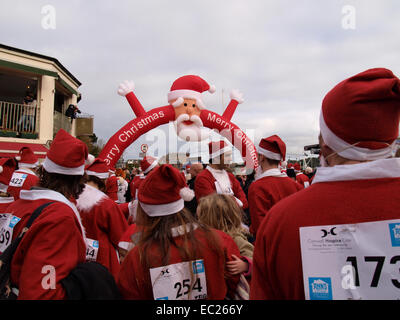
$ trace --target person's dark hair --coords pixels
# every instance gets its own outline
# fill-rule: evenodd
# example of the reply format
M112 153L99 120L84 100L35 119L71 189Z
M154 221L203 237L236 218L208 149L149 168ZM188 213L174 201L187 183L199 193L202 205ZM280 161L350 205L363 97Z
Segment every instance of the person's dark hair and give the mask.
M85 186L84 182L86 177L79 175L66 175L55 173L50 173L46 171L43 167L38 168L39 181L38 186L44 188L56 191L62 194L68 199L73 198L77 199L82 192Z
M91 182L96 184L99 190L105 193L106 193L106 185L105 183L106 179L101 179L95 176L91 175L87 175L85 181L87 182Z
M280 162L280 160L276 160L270 159L265 157L265 159L270 166L278 166Z
M293 179L293 178L296 179L296 174L294 169L292 168L288 168L286 171L287 176Z
M220 240L212 229L200 222L185 208L174 214L166 216L152 217L147 215L139 204L137 210L136 224L142 230L138 238L132 239L139 250L140 260L145 268L151 268L155 261L159 262L163 265L167 265L170 257L170 248L173 246L177 248L183 261L191 261L201 258L199 249L203 244L195 235L193 225L197 224L199 229L203 231L202 237L205 239L208 247L215 252L223 264L225 264L225 259ZM182 226L186 231L183 235L183 244L178 246L172 233L172 228ZM158 250L154 251L155 246Z

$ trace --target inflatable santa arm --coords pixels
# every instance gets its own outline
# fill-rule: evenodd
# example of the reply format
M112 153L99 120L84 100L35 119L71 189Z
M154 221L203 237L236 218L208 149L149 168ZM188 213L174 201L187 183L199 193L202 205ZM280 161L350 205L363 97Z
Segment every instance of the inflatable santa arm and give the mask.
M124 82L120 84L118 90L118 94L122 96L125 96L137 118L145 114L146 114L146 112L141 104L133 92L135 86L133 81L124 81Z
M224 118L230 121L238 105L239 104L243 103L243 94L237 90L235 89L230 92L230 96L231 100L224 112L222 116Z

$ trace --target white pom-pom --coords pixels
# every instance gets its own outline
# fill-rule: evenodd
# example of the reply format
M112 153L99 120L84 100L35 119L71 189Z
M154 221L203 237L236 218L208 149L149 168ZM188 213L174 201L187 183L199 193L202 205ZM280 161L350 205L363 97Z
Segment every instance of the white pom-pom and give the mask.
M90 165L94 162L95 158L92 154L89 154L85 162L85 165L89 166Z
M3 171L3 166L0 166L0 173L4 172Z
M181 105L184 101L185 100L181 97L180 96L177 100L172 103L173 108L174 107L177 107Z
M20 156L16 156L15 158L17 161L21 161L21 157Z
M230 97L232 100L236 100L239 104L243 103L244 99L243 100L243 95L239 90L235 89L230 92Z
M212 94L213 93L216 91L216 87L213 85L211 85L208 91Z
M187 187L181 188L179 194L184 201L190 201L194 198L195 194L194 191Z

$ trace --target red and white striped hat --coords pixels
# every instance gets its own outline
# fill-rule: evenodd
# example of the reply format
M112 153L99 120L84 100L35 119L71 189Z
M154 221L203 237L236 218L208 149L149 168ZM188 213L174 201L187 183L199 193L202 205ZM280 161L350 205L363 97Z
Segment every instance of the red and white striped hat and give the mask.
M399 131L400 107L400 81L390 70L382 68L376 68L367 70L341 82L332 89L324 98L320 115L320 130L324 142L339 155L347 159L360 161L381 159L390 157Z
M19 151L19 155L15 157L16 159L19 163L19 167L34 168L38 166L39 164L38 158L34 153L31 148L27 147L22 147Z
M150 156L146 156L141 160L140 165L141 169L144 174L146 174L152 170L152 169L158 165L158 162L156 158Z
M99 158L96 158L92 164L86 167L85 171L87 175L94 176L98 177L100 179L106 179L109 177L110 173L109 174L109 169L105 161Z
M202 92L207 91L211 93L215 93L215 86L211 85L211 86L202 78L196 75L185 75L175 80L170 89L170 91L168 94L168 102L170 103L175 100L172 104L175 108L183 103L184 98L193 99L197 101L197 105L200 109L204 109L204 105L201 99Z
M279 136L275 135L265 138L261 139L260 143L259 144L258 153L263 155L264 156L269 159L283 161L285 160L286 152L286 146Z
M227 153L231 154L232 152L232 147L228 145L225 141L221 140L220 141L210 142L208 145L209 151L209 155L210 159L213 159L220 156L221 155Z
M78 139L73 137L69 133L62 129L60 129L57 133L54 139L43 163L43 168L50 173L56 173L66 175L84 175L85 165L89 165L94 161L94 157L88 153L88 149L85 143Z
M194 197L194 192L186 185L186 180L179 170L173 167L168 163L154 169L143 181L140 186L138 193L138 200L140 205L147 215L152 217L159 216L164 216L174 214L178 212L184 208L184 201L191 201Z

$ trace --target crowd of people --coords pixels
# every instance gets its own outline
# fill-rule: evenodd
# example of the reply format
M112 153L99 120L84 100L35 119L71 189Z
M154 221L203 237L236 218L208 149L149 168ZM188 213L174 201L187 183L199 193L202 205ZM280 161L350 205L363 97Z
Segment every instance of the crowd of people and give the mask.
M209 164L194 163L186 167L184 172L169 164L159 164L156 158L147 155L133 171L109 168L103 159L91 157L85 144L61 129L56 135L42 165L29 147L22 148L17 158L0 158L0 260L9 249L14 240L23 235L11 259L7 294L19 299L68 299L64 281L77 265L87 262L95 262L105 267L115 282L121 299L171 300L178 299L266 299L301 299L310 298L303 272L302 249L300 243L300 231L302 227L364 223L400 219L400 160L392 155L399 129L400 95L400 81L390 70L379 68L365 71L339 83L325 97L322 103L319 141L321 167L301 169L299 163L287 163L285 142L276 134L266 137L257 142L258 166L251 174L241 172L235 176L229 168L232 158L231 148L224 140L209 142ZM27 226L34 210L47 204L31 226Z

